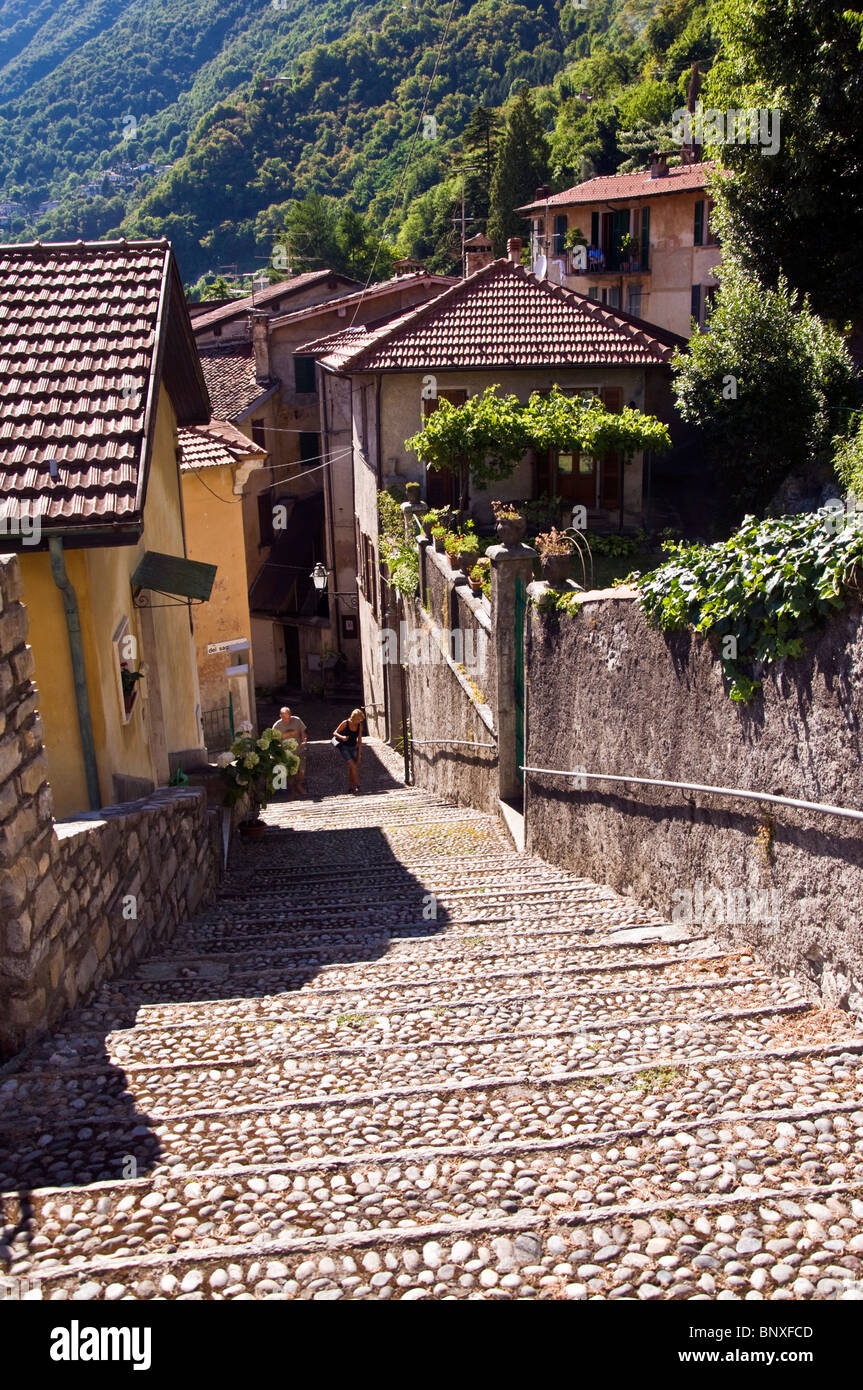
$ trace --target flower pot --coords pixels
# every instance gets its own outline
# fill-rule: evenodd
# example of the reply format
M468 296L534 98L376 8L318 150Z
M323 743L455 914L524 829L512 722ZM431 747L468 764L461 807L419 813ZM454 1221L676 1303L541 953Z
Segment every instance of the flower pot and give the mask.
M496 528L498 536L502 544L508 547L517 545L522 541L526 528L526 520L520 516L515 518L505 518L498 520Z
M267 829L266 824L262 821L258 820L251 822L242 822L239 827L240 834L243 838L254 839L259 838L265 834Z
M481 596L483 591L483 585L482 581L476 581L469 578L468 581L472 593L478 596Z
M415 504L419 502L421 498L421 488L419 482L408 482L405 489L408 502Z
M444 553L445 549L445 544L443 539L438 537L432 537L434 550L439 553Z
M432 534L431 536L433 522L427 522L423 521L421 524L423 533L427 539L432 540Z
M548 554L541 556L540 563L541 574L543 579L553 586L562 586L571 576L573 556L571 552L564 554Z
M472 550L460 550L457 555L457 567L468 574L476 563L478 558L478 551Z

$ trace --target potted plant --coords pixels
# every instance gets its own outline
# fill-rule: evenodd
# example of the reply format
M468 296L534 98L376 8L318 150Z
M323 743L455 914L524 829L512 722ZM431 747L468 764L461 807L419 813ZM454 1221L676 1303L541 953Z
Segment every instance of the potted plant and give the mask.
M421 499L421 486L419 482L414 481L406 483L405 488L407 501L414 505L418 504Z
M468 573L468 580L471 591L476 595L480 595L483 591L485 572L475 563Z
M543 579L553 586L562 586L571 576L573 553L573 541L567 536L553 527L548 533L542 533L536 537L535 544L540 556L540 568Z
M422 530L428 539L432 539L432 528L440 523L440 513L438 509L430 508L420 518Z
M564 239L564 249L569 253L571 272L576 273L582 273L588 270L588 240L579 227L569 230Z
M630 270L633 241L630 233L625 233L621 236L619 247L620 269L625 272Z
M431 536L434 548L439 553L443 553L445 549L445 543L448 532L439 520L431 529Z
M513 504L492 501L492 508L495 518L498 537L505 546L514 546L520 543L524 537L526 525L525 519Z
M478 551L475 546L471 543L470 538L463 536L460 541L460 547L457 553L457 567L467 575L472 569L478 558Z
M137 683L143 679L144 674L142 670L135 671L131 670L126 662L121 662L121 678L125 713L129 717L137 699Z
M223 754L217 759L226 788L224 806L233 807L247 794L253 794L262 810L275 790L286 786L288 778L295 775L301 763L296 753L296 740L286 738L275 729L268 729L256 740L251 724L244 722L228 753ZM254 817L240 823L240 834L254 836L262 835L266 828L256 812Z

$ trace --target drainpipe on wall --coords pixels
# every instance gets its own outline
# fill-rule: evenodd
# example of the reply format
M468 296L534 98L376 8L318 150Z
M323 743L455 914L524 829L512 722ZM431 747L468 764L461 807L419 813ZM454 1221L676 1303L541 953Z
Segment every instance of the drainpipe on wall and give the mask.
M82 634L77 596L66 570L62 538L53 534L49 539L51 570L54 582L62 594L71 655L78 721L90 809L99 810L102 804L86 673Z

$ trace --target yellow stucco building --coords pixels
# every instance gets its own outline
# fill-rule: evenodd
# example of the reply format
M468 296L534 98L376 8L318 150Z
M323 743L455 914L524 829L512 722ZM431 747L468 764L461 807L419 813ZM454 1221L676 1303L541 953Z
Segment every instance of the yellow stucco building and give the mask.
M231 730L245 720L255 722L254 671L244 524L244 495L249 478L266 463L267 452L227 421L212 421L205 425L180 430L181 475L188 553L191 559L218 566L210 602L202 606L195 617L195 642L205 739L211 756L227 747Z
M62 818L143 795L168 780L176 763L204 758L192 606L209 596L214 571L188 560L178 457L178 428L206 422L210 408L171 247L163 241L0 247L0 355L10 367L0 390L5 415L14 422L0 443L0 548L19 552L55 813Z

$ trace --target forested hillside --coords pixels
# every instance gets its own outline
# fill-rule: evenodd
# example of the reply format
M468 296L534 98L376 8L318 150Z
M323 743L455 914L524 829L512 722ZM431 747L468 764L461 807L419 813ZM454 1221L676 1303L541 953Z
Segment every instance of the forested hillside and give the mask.
M315 193L331 199L330 217L349 209L366 218L358 237L385 232L402 254L418 254L439 270L452 265L457 239L451 219L460 211L462 164L475 164L465 187L469 215L486 217L495 153L505 115L528 87L547 179L558 186L643 159L685 92L692 61L708 69L713 53L705 0L535 0L530 6L506 0L379 0L375 3L221 0L67 0L56 9L9 0L0 6L4 36L0 50L0 169L5 197L15 203L6 226L14 237L91 237L116 233L171 236L188 281L228 263L262 264L296 211L296 201Z

